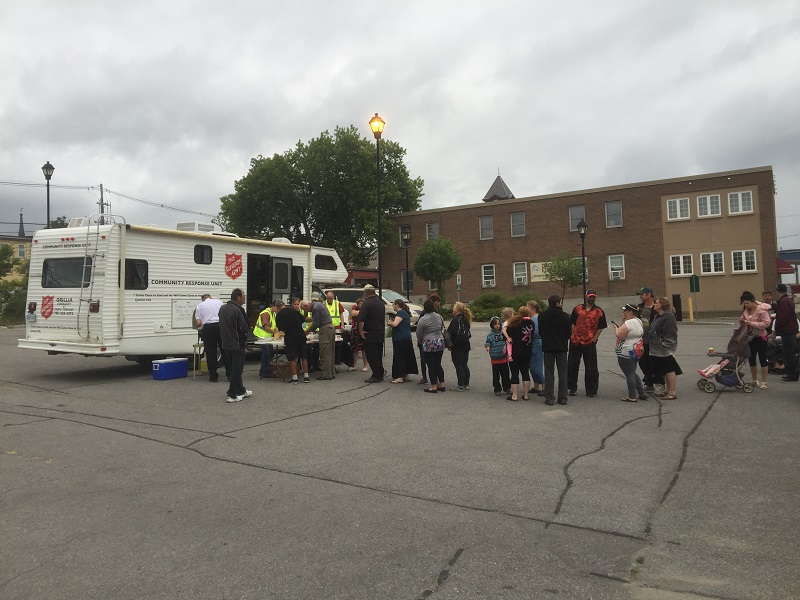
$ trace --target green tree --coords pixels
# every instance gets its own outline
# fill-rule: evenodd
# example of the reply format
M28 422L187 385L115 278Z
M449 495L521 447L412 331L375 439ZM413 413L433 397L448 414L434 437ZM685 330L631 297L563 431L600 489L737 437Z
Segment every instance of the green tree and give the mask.
M16 262L12 269L23 275L23 280L14 280L0 281L0 324L7 325L13 325L23 323L25 312L28 281L29 261L25 260L14 259ZM5 245L0 245L0 254L4 254L1 248ZM0 263L6 262L0 259Z
M563 251L549 259L549 262L544 263L542 266L543 273L549 280L559 285L562 291L560 296L564 297L566 290L581 284L583 280L582 273L582 264L580 260L576 260L569 252Z
M415 274L420 277L435 282L443 304L445 300L445 291L443 282L451 278L461 266L461 258L449 239L441 238L437 240L429 240L423 243L417 252L413 267Z
M68 222L67 217L65 215L54 218L56 219L50 221L49 228L53 229L56 228L64 228L68 226Z
M347 265L365 266L377 244L377 195L375 142L359 135L354 125L346 128L337 127L332 134L326 131L308 142L299 141L294 149L266 158L261 156L251 159L249 172L234 184L234 193L221 198L221 212L214 221L226 230L247 237L259 238L286 237L293 242L334 247ZM412 178L404 162L405 150L395 142L381 140L381 178L382 246L397 242L398 235L387 217L398 213L418 210L424 184L420 178Z
M20 260L14 256L14 252L12 244L0 243L0 278L4 277L12 272L16 266L20 263Z

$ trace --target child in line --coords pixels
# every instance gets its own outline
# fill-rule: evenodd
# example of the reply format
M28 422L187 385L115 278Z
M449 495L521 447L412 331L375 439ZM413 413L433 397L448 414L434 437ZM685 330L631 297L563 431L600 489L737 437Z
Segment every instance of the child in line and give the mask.
M705 378L709 378L712 377L720 371L724 366L728 364L729 360L725 359L720 362L711 365L704 369L698 369L698 373Z
M490 331L486 338L485 349L489 354L492 366L493 380L492 382L495 395L500 396L502 392L510 393L510 376L508 363L507 342L506 338L502 330L503 324L500 318L495 316L490 319Z

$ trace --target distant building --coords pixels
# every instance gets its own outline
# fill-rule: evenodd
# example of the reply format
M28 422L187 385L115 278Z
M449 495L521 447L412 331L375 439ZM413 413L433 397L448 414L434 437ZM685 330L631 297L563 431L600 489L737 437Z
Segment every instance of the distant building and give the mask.
M411 227L410 265L419 246L428 239L449 238L462 257L460 298L470 300L492 289L508 295L529 292L543 299L561 290L542 275L542 263L565 249L580 259L581 243L576 225L583 218L589 226L585 241L588 277L586 285L605 297L631 298L644 283L652 287L658 295L683 297L684 311L690 295L703 313L738 311L741 291L759 292L778 283L774 178L771 166L759 167L516 199L498 175L482 202L399 214L391 218L398 232L398 241L383 251L383 287L404 291L405 252L399 239L400 226ZM429 282L413 276L408 296L425 296L434 291ZM445 283L448 303L456 298L455 278ZM700 292L690 294L690 276L699 275ZM567 293L580 297L582 291L573 289Z
M16 258L24 260L28 260L30 256L31 242L33 236L26 236L23 223L23 215L20 213L19 227L17 236L4 236L0 235L0 244L8 245L12 247L12 255ZM12 280L17 280L22 278L18 273L13 272L0 279L5 281Z

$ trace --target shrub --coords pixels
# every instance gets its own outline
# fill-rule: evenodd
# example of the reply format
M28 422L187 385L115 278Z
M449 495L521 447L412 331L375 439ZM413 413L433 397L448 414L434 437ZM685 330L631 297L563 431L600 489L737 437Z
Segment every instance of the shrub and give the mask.
M530 300L534 299L538 301L541 308L541 301L534 294L527 292L508 297L498 292L487 292L477 297L470 303L469 307L472 312L475 321L487 321L493 316L499 316L500 311L504 306L509 306L517 310L520 306L524 305Z

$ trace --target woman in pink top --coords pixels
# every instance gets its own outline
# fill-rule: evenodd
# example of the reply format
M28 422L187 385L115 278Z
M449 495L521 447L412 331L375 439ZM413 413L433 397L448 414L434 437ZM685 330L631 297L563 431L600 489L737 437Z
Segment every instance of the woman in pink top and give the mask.
M755 333L750 345L751 353L749 359L753 386L758 385L758 369L756 365L756 357L758 357L761 369L761 380L760 389L767 389L767 381L768 369L767 354L768 346L766 329L771 325L771 318L769 314L770 305L757 301L751 292L745 290L740 297L740 301L744 308L738 322L745 324Z

